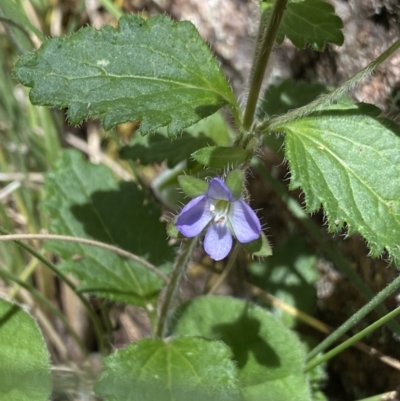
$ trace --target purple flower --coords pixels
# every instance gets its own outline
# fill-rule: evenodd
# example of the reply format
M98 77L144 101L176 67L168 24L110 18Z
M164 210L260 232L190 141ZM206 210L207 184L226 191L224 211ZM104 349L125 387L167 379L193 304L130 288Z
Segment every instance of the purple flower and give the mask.
M232 248L232 233L240 243L247 243L259 238L261 234L261 225L254 211L241 199L234 199L232 193L222 180L218 178L213 178L210 182L206 194L192 199L182 210L179 215L175 224L179 231L186 237L194 237L198 235L208 226L207 232L205 236L204 247L207 254L214 260L220 260L226 257Z

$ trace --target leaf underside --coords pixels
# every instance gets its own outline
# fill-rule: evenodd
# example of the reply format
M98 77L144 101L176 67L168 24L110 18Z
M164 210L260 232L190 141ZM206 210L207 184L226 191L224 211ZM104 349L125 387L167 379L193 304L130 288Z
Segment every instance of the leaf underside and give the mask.
M30 98L33 104L68 108L67 116L72 124L77 124L94 115L100 116L106 129L128 121L141 121L140 131L144 134L151 133L161 127L167 127L169 136L173 136L185 128L210 115L226 104L236 107L236 101L228 84L206 43L202 40L193 24L189 22L175 22L166 16L158 16L145 20L133 13L120 18L118 29L106 26L99 30L90 27L84 28L68 37L58 37L45 42L39 50L20 59L14 70L15 75L21 83L32 88Z
M365 104L346 106L335 105L332 109L318 112L286 124L279 129L286 132L286 141L285 153L291 169L291 189L302 188L305 194L307 212L317 211L323 205L330 231L336 231L346 225L349 236L356 231L361 233L367 241L373 256L379 256L385 248L393 260L400 260L400 131L398 126L389 120L378 117L380 111L376 107Z

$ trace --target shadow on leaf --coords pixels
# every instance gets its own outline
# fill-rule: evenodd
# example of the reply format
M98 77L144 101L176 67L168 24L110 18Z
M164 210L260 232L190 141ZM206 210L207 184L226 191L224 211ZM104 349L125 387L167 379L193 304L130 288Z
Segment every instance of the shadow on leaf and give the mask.
M243 312L237 320L229 323L214 325L212 329L215 336L225 342L231 349L239 369L242 369L247 363L251 353L259 365L270 368L280 366L280 361L278 356L265 337L260 336L261 322L248 314L249 304L246 304Z
M148 165L153 163L160 164L166 160L169 168L173 167L183 160L189 159L192 153L201 148L214 144L212 139L203 135L196 137L184 132L180 137L173 140L159 133L143 138L145 139L140 138L137 142L130 146L125 146L121 149L120 156L122 159L139 160L141 164Z
M161 213L160 208L152 202L146 202L143 192L133 182L122 182L117 190L93 192L90 197L90 203L71 206L71 211L74 216L83 226L87 236L99 241L118 246L139 256L144 257L156 265L161 264L172 259L172 249L167 245L165 224L159 221Z

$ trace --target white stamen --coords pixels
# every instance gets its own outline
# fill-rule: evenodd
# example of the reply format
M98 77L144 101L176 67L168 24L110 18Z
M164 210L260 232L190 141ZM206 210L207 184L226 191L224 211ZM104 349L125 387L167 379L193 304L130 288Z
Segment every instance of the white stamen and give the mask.
M222 216L216 216L215 221L214 219L215 223L220 224L224 223L226 220L226 216L224 215Z
M215 205L211 204L209 208L209 209L212 214L215 210Z

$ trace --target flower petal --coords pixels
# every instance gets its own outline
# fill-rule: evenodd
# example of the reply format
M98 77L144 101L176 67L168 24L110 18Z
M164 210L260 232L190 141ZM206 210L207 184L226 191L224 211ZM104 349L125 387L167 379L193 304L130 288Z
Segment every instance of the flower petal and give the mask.
M184 207L178 216L177 220L175 224L178 229L184 236L189 237L193 237L201 233L201 232L211 220L213 216L210 211L210 203L206 196L204 195L193 199Z
M230 202L232 202L233 199L232 194L230 190L222 180L218 178L213 178L210 182L208 187L207 196L213 199L222 200L226 200Z
M226 257L230 251L232 247L232 236L227 226L213 223L209 228L206 234L204 242L204 248L207 254L213 259L217 261L222 259Z
M254 211L243 200L239 200L232 203L231 208L231 212L229 218L234 234L238 241L242 243L247 243L255 240L260 237L261 233L261 226L258 218Z

